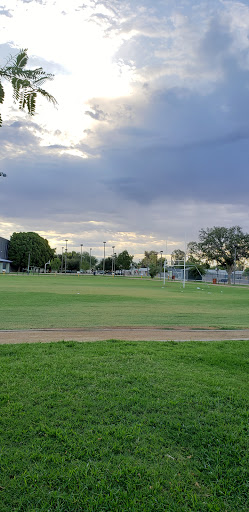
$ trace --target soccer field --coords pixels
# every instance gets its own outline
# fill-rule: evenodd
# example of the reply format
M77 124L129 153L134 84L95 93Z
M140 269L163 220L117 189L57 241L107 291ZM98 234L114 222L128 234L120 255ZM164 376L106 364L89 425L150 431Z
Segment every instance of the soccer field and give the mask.
M247 287L218 286L204 283L187 283L184 290L181 282L165 282L159 280L120 278L98 276L28 275L0 275L1 307L0 329L7 329L95 327L135 326L161 326L166 328L172 326L189 326L205 328L209 327L225 329L249 328L249 291Z

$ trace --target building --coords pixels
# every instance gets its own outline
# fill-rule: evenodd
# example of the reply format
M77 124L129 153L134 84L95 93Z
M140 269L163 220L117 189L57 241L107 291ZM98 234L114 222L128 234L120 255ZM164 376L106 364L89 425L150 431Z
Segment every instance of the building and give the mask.
M10 265L11 261L8 258L8 254L9 240L0 237L0 273L9 273L10 271Z

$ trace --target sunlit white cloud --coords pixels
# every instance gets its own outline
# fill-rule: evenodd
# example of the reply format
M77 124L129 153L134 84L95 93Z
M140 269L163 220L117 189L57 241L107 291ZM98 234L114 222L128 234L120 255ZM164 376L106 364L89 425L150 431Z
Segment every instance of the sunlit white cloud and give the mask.
M13 53L19 48L25 47L29 48L32 62L32 56L37 56L33 61L39 65L39 55L42 59L42 64L48 71L59 69L53 82L47 85L47 89L55 96L59 104L59 108L52 113L50 108L43 101L36 117L38 123L45 126L51 131L60 128L61 136L57 136L58 142L67 139L70 144L82 138L84 129L90 129L93 123L90 117L85 115L86 106L91 97L103 97L114 98L130 94L134 70L121 60L115 60L114 57L122 43L122 39L116 35L110 34L106 37L105 28L102 23L95 23L91 20L96 8L89 3L89 7L84 10L76 10L79 2L71 2L68 10L68 2L38 3L31 1L28 5L20 1L10 0L10 6L15 14L7 23L4 31L0 36L0 43L6 43L6 34L13 34L9 41L14 46ZM46 35L43 31L46 26ZM103 10L100 4L99 10Z

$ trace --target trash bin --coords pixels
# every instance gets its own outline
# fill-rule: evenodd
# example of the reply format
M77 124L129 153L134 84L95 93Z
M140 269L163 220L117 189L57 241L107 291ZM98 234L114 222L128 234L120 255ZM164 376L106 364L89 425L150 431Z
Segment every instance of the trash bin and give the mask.
M213 284L217 284L217 279L215 278L213 278Z

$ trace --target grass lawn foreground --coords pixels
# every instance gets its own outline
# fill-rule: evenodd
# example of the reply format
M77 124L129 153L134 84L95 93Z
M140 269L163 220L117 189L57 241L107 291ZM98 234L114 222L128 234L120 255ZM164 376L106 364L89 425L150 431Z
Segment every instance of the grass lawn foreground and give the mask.
M187 343L135 342L111 341L88 343L64 342L45 344L4 345L0 347L1 408L0 429L1 448L0 511L119 512L143 512L222 511L231 512L248 511L248 342Z

